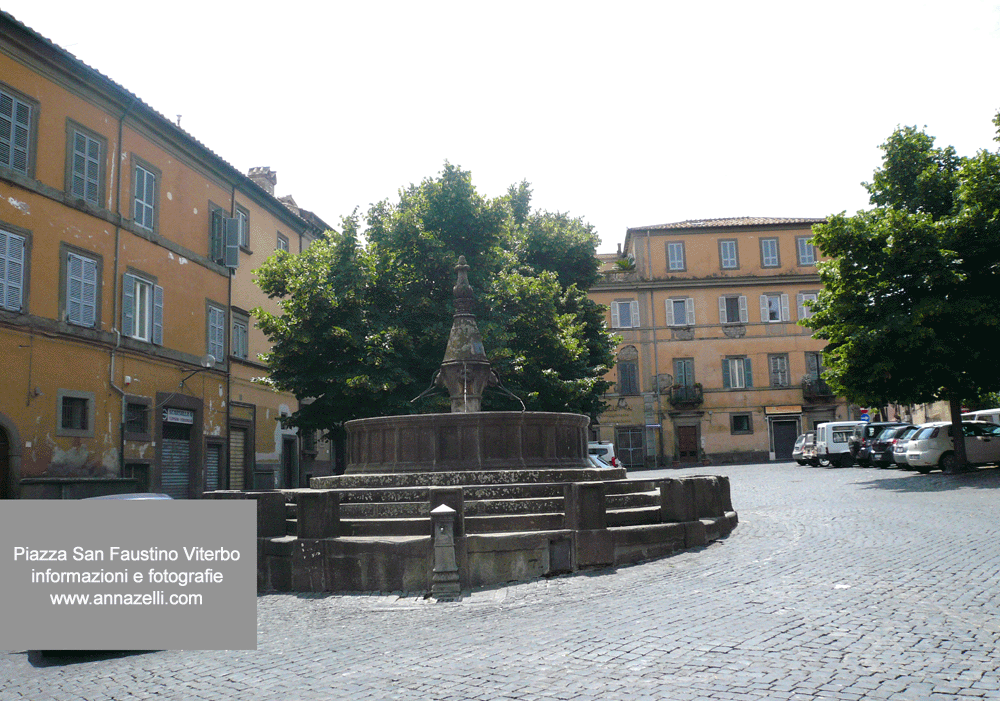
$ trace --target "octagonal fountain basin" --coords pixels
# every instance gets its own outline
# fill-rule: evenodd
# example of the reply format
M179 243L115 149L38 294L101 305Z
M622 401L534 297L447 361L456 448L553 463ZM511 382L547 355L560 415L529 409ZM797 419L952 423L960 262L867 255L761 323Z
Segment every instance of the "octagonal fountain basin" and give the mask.
M347 422L347 459L346 474L436 472L570 468L581 469L590 467L587 458L587 432L589 417L580 414L541 412L467 412L367 418Z

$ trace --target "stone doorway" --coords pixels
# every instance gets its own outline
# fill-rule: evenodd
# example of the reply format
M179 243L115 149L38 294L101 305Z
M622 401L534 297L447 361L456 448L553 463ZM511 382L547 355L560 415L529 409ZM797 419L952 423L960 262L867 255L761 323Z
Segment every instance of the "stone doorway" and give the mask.
M790 461L795 442L798 434L798 420L775 420L771 422L772 438L772 442L774 453L773 459L779 461Z

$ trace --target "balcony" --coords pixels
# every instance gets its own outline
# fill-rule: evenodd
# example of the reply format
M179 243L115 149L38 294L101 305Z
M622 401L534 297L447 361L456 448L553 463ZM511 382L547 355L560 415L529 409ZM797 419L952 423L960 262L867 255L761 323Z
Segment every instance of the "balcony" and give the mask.
M830 401L836 396L827 383L822 378L810 378L808 377L803 379L802 383L803 399L806 401L815 402Z
M671 405L676 408L687 408L700 406L703 402L703 390L701 384L689 385L676 385L670 388L668 394L668 400Z

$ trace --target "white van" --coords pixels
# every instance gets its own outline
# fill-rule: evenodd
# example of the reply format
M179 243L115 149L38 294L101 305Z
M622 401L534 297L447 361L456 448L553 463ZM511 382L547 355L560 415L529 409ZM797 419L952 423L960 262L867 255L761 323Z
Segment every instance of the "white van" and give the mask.
M991 409L981 410L962 414L962 421L982 421L1000 425L1000 408Z
M866 422L856 421L835 421L818 424L815 429L816 454L819 465L835 465L841 467L848 467L854 462L850 452L848 440L855 427Z

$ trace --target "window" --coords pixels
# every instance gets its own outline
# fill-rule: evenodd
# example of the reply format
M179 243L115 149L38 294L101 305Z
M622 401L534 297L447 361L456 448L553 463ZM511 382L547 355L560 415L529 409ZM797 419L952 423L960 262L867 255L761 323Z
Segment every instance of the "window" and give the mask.
M58 421L56 432L58 436L83 437L93 437L95 420L95 394L91 392L85 392L59 389L57 393Z
M67 158L66 191L72 196L99 207L105 191L103 185L105 168L104 164L105 140L95 133L70 121L67 127Z
M155 281L126 272L123 283L123 316L122 325L124 334L129 337L159 345L163 345L163 317L164 299L163 288L155 284Z
M133 188L134 192L133 207L133 220L137 226L150 231L156 231L156 210L158 195L158 174L152 167L145 164L135 163L133 175Z
M753 434L752 419L752 414L730 414L731 426L731 434L735 435L742 434Z
M816 302L818 298L817 293L809 292L805 292L797 294L798 319L806 319L812 316L813 310L805 302Z
M248 317L233 312L233 324L231 344L232 344L232 354L239 358L248 359L248 335L249 321Z
M693 358L678 358L673 360L674 376L674 383L683 386L692 386L694 383L694 365Z
M225 312L222 308L209 304L207 308L207 353L213 356L216 362L221 362L225 356Z
M745 296L741 295L728 295L719 298L719 309L720 323L747 323L748 319L747 301Z
M281 234L277 234L277 250L289 252L289 239Z
M637 300L620 300L611 303L612 328L631 328L639 326L639 312Z
M771 293L760 295L760 301L761 321L767 323L774 323L778 322L789 321L789 311L788 294Z
M719 241L720 267L725 270L735 269L739 269L738 244L735 239L724 239Z
M33 105L13 91L5 87L0 87L0 166L27 175L32 172L31 152L35 114L33 112Z
M787 354L773 354L768 356L770 386L775 387L786 387L790 385L790 374Z
M822 359L822 352L814 352L805 352L806 367L807 375L810 379L820 379L823 368Z
M17 312L22 311L24 306L26 241L24 237L0 229L0 308Z
M799 266L808 266L815 265L816 260L814 247L811 242L811 237L797 237L796 241L798 262Z
M668 267L669 271L685 271L685 255L683 242L668 242L666 245L667 249Z
M148 398L132 396L127 398L125 424L125 439L136 441L151 441L152 437L150 428L151 422L152 401Z
M618 393L622 395L635 395L639 394L638 372L638 367L636 361L618 361Z
M743 356L724 358L722 362L723 387L727 389L740 389L753 387L751 359Z
M694 302L693 298L675 298L666 300L666 322L668 326L691 326L695 325L695 319Z
M238 233L239 246L245 249L249 249L250 238L249 229L249 212L241 207L236 207L236 217Z
M88 327L95 327L97 323L98 293L98 262L94 259L71 252L66 252L65 293L65 313L66 321L72 324Z
M765 268L773 268L780 267L779 242L777 238L760 238L761 260L761 266Z

